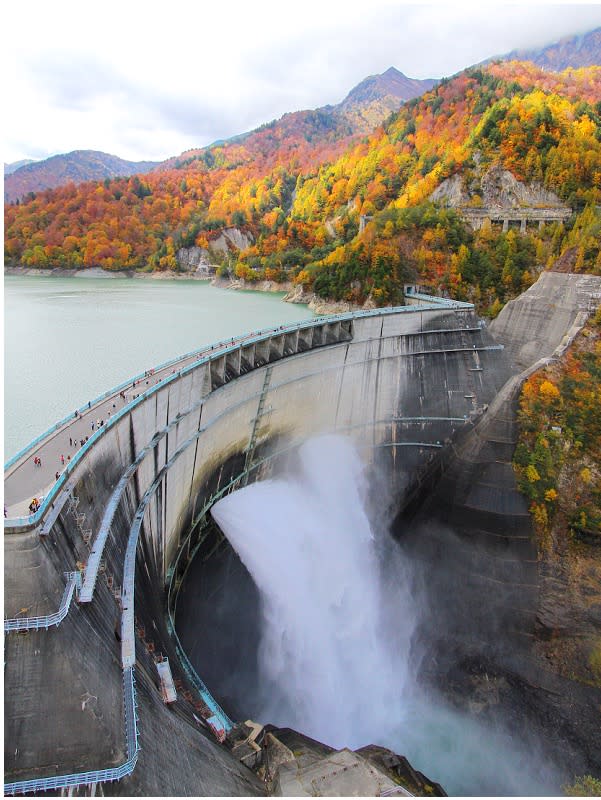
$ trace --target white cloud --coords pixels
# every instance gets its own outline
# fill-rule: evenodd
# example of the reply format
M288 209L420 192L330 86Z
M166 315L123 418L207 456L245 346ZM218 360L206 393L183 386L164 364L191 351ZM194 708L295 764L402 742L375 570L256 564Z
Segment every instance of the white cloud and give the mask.
M160 159L240 133L292 110L339 102L357 82L392 65L414 78L448 76L471 64L518 47L536 46L601 25L601 6L537 3L481 4L412 4L390 0L316 0L207 3L179 0L136 0L93 2L23 0L3 5L4 108L8 111L4 132L4 161L46 156L75 149L96 149L134 160Z

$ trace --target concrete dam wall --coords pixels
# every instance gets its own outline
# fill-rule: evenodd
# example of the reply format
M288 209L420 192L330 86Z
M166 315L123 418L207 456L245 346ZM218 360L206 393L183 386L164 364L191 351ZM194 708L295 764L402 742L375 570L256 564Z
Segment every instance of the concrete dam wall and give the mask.
M221 542L207 522L208 509L218 498L237 487L268 476L275 465L312 434L335 431L351 436L369 464L385 469L400 503L403 492L416 501L440 475L447 457L483 417L510 373L501 347L493 341L468 304L430 303L414 294L416 305L321 319L234 341L173 374L126 406L87 444L33 521L6 521L5 535L5 663L5 790L10 793L103 783L105 793L131 795L252 795L265 793L261 782L227 749L235 727L213 699L181 647L174 624L179 588L197 552L209 555ZM522 506L516 509L511 475L504 469L501 490L517 519L514 540L497 526L498 547L486 566L478 564L478 581L507 585L514 598L521 582L503 561L532 561L529 522ZM478 528L484 530L482 515L499 500L498 491L480 490ZM160 677L167 659L173 684ZM528 617L521 615L516 625L528 626Z

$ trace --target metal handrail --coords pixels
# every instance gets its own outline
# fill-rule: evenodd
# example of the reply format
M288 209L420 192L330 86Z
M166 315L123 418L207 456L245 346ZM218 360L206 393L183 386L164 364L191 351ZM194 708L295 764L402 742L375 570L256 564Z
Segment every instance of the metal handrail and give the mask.
M134 460L122 475L106 506L99 532L92 546L85 572L79 598L80 603L92 602L98 574L106 542L115 513L127 484L149 451L155 446L157 442L173 425L169 425L159 434L155 435L148 445L139 452Z
M135 570L135 556L140 529L147 506L165 474L180 453L178 451L164 466L146 491L137 509L128 540L124 568L122 596L122 664L125 669L135 663L135 635L134 612ZM222 722L223 728L227 731L232 729L233 723L215 700L208 689L191 666L186 656L184 663L187 672L190 667L193 681L203 701L212 712ZM179 643L179 639L175 638L179 656L183 651Z
M269 339L275 334L280 335L338 321L347 321L360 317L378 316L402 313L414 313L437 310L436 304L424 305L416 305L347 313L318 318L278 328L271 328L247 338L230 340L226 345L219 344L214 346L223 349L208 351L204 348L202 357L178 371L171 374L155 385L150 387L139 396L113 415L101 428L96 431L74 456L49 492L36 513L30 516L5 520L5 526L20 528L37 525L43 518L56 495L66 482L79 462L96 441L126 415L156 392L163 389L170 383L193 371L203 364L219 358L244 346L249 346ZM446 301L442 298L437 298L440 304L452 308L473 308L472 304L455 301ZM489 350L502 349L501 345L476 347L477 350ZM415 355L442 352L437 350L410 354ZM460 351L470 349L461 347Z
M46 629L50 627L59 625L68 614L73 596L75 590L81 588L81 572L67 572L65 575L68 579L58 611L48 615L42 616L16 618L4 619L4 632Z
M119 780L132 773L136 765L140 749L134 671L133 667L123 671L124 696L124 707L127 759L123 764L117 767L50 777L4 783L4 795L12 795L54 790L61 788L79 786Z
M75 418L75 413L71 413L38 436L5 463L4 467L5 471L24 455L38 444L70 421ZM89 401L77 409L77 415L82 414L98 403L126 388L134 381L141 380L148 376L146 371L130 378ZM153 368L155 372L176 364L198 354L233 343L231 338L210 344L171 359ZM278 328L267 328L260 330L261 334L272 330L277 332Z
M401 313L413 313L430 310L434 307L446 307L452 309L474 310L474 304L417 293L409 295L423 301L424 305L409 305L349 312L325 316L318 316L310 320L305 320L280 326L261 329L250 338L244 335L223 340L176 357L154 367L155 372L183 361L196 355L213 356L216 349L255 343L256 341L263 340L274 333L288 333L322 324L352 319ZM69 414L33 440L5 463L4 467L5 471L34 447L74 418L75 414ZM78 415L88 410L92 406L128 387L131 382L147 377L147 371L130 378L81 406L77 411ZM193 366L201 362L195 361Z

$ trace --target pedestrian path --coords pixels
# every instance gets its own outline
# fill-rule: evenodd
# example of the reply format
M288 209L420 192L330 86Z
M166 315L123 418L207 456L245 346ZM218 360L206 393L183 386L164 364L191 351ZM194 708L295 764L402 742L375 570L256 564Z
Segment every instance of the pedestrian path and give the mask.
M219 343L188 354L155 369L151 369L126 385L118 387L95 401L91 401L38 441L34 446L23 452L4 469L4 516L10 519L26 517L32 513L31 504L35 498L40 504L72 458L102 424L106 424L112 415L119 411L134 399L166 378L202 357L227 345L232 345L250 337L246 336Z

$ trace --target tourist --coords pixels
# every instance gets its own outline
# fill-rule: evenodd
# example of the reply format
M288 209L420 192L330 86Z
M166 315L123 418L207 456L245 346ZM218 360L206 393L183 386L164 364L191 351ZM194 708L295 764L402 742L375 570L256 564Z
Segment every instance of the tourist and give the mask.
M61 454L60 458L62 466L63 465L65 464L65 459L63 454Z
M60 476L60 472L58 470L55 475L55 478L58 482L58 480Z
M73 442L72 437L69 437L70 448L71 447L73 446Z
M95 424L93 420L91 423L91 430L94 431Z

